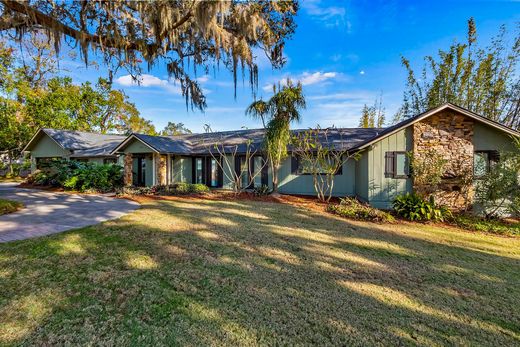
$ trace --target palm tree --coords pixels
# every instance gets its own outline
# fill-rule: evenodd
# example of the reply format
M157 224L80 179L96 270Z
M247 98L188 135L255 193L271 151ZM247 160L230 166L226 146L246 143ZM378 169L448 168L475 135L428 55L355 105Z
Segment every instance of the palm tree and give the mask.
M301 119L300 111L306 107L305 99L300 81L295 86L289 79L286 85L282 86L273 86L274 95L267 101L258 100L249 105L246 110L246 114L256 119L260 119L266 130L264 142L265 151L268 157L272 174L273 188L273 192L277 193L278 187L278 173L281 163L287 156L287 146L290 142L291 138L290 133L290 123L295 121L299 122Z

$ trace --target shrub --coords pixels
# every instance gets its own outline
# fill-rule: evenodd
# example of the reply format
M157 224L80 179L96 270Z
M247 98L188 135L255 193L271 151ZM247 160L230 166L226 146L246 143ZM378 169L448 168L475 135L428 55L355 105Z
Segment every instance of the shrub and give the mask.
M66 189L80 191L99 191L103 192L112 191L123 185L123 174L121 165L109 164L84 163L71 160L58 160L53 162L43 171L38 171L28 177L27 182L39 185L49 185L62 187Z
M447 217L451 216L451 212L446 206L440 206L435 204L433 196L430 196L429 200L425 200L420 195L407 193L399 196L393 201L393 208L398 215L406 219L413 221L444 221Z
M360 202L354 198L342 198L339 204L329 204L327 208L328 211L343 217L348 218L359 220L363 220L377 222L382 222L393 223L395 220L393 216L387 212L371 207L368 205Z
M487 219L472 215L464 214L458 214L449 219L450 223L459 227L466 230L484 232L497 234L504 235L520 235L520 222L514 223L499 219Z
M170 185L158 185L151 187L124 187L118 190L118 195L176 195L199 194L204 194L210 191L210 190L206 185L202 184L178 183Z
M260 187L255 187L253 191L254 195L259 196L265 196L269 194L270 194L271 190L270 190L269 186L265 185L261 185Z

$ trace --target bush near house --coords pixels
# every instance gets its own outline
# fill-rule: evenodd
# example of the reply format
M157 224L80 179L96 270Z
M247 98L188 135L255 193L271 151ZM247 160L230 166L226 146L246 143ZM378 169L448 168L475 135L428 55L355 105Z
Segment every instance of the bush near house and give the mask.
M466 230L473 231L490 233L509 236L513 236L520 235L520 223L518 220L517 222L499 219L488 219L478 216L466 214L458 214L447 220L451 224Z
M73 190L82 192L89 191L104 192L113 191L117 188L123 186L123 175L121 166L113 164L107 164L85 163L70 160L60 160L52 163L45 170L37 171L27 179L27 183L38 185L47 186L61 187L68 190Z
M327 208L328 211L339 216L352 219L369 221L378 222L391 223L395 222L395 218L387 212L374 208L362 203L356 199L347 197L341 199L339 204L329 204Z
M178 183L168 185L158 185L150 187L123 187L118 190L118 195L178 195L201 194L209 193L210 189L206 185L202 184Z
M451 216L451 212L447 207L438 205L435 202L433 196L432 196L427 200L423 198L419 195L414 193L413 194L407 193L406 194L398 196L394 199L393 204L394 211L400 216L411 221L444 221L446 218Z

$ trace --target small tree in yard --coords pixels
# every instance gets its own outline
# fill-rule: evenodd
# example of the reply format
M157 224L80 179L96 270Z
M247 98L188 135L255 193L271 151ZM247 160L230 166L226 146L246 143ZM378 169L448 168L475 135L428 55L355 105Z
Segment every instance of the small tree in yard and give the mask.
M476 184L476 189L475 200L481 207L487 219L493 218L498 216L505 211L517 216L520 216L520 139L515 139L517 148L514 151L501 153L499 162L494 165L489 172L479 179Z
M258 168L253 168L251 164L253 158L261 154L258 148L253 148L253 143L251 139L247 139L242 145L245 146L245 150L239 151L240 144L227 145L222 137L221 137L216 140L206 144L207 149L211 156L216 161L217 165L222 172L223 176L227 178L232 184L234 194L237 195L243 192L254 183L255 179L260 175L263 169L267 164L267 160L262 160L262 165ZM244 157L247 169L245 172L241 167L236 171L235 164L239 156L240 152L240 157ZM211 132L211 130L208 126L206 131Z
M287 147L291 142L290 123L294 121L299 121L301 117L300 111L306 107L306 104L302 89L302 85L299 81L295 86L289 79L286 85L282 86L278 85L273 87L274 94L268 101L258 100L254 102L246 109L246 113L254 118L261 119L266 131L264 142L264 149L271 167L273 188L273 192L277 193L278 185L278 172L283 160L287 158Z
M442 180L442 177L444 173L447 162L444 158L434 150L432 149L427 151L420 156L416 156L411 153L409 155L412 173L414 181L414 186L418 188L418 194L424 197L428 196L437 190L438 187Z
M334 177L344 163L353 158L357 160L360 154L358 152L350 154L347 150L335 147L331 137L331 133L339 130L332 128L322 129L318 127L315 129L310 129L299 133L291 138L293 146L292 151L293 155L299 159L301 171L312 175L314 187L319 200L328 202L331 199L334 185Z

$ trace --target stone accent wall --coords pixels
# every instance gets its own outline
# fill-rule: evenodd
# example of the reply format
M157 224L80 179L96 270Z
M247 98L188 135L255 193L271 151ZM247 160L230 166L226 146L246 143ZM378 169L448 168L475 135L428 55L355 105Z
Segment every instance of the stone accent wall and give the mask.
M167 170L166 166L167 156L163 155L156 154L155 160L156 166L156 171L157 179L156 184L165 185L166 183L167 174Z
M473 171L473 158L474 154L473 137L473 129L474 123L472 119L453 111L444 111L438 114L433 115L413 125L413 151L414 157L419 159L432 149L447 161L441 183L433 194L437 203L449 206L454 210L463 210L471 201L473 194L470 188L463 184L465 177ZM426 187L419 187L414 182L414 191L424 191Z
M131 153L126 153L124 156L124 184L125 186L129 186L133 185L133 157Z

